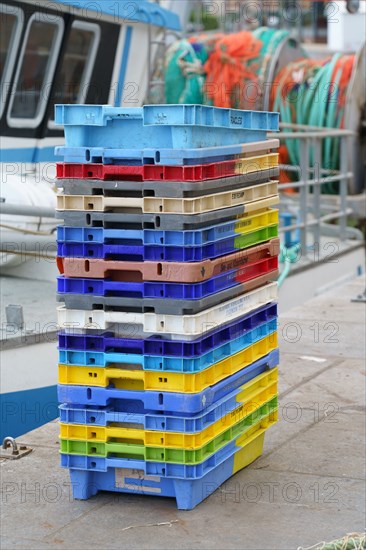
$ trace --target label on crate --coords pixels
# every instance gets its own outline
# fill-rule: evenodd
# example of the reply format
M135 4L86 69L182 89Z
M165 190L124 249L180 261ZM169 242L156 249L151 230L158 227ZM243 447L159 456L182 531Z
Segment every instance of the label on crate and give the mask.
M143 470L132 469L122 468L115 468L115 487L119 489L126 489L138 492L142 491L146 493L158 494L161 493L161 489L158 487L153 487L144 485L140 482L147 481L150 483L160 483L161 478L157 476L149 476L145 474ZM130 480L134 480L137 482L134 483Z

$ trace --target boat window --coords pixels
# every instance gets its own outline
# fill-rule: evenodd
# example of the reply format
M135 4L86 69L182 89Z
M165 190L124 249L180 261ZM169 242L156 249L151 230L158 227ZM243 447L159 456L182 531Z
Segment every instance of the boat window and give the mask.
M72 26L58 77L56 83L56 88L52 96L52 106L59 103L64 104L70 103L85 104L88 91L100 40L101 31L99 26L95 24L79 21L75 21ZM50 127L54 127L54 110L52 107L50 115Z
M1 29L0 38L0 79L1 91L0 118L2 115L9 89L9 85L18 50L19 43L24 19L23 12L17 7L0 4Z
M47 18L47 14L37 13L32 16L29 22L17 71L9 109L8 120L8 126L36 128L43 118L52 82L64 26L63 19L56 17L52 17L52 23Z

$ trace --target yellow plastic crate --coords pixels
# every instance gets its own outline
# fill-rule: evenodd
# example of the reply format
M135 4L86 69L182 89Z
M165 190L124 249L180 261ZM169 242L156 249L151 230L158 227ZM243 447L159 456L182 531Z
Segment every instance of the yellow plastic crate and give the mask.
M92 368L88 366L79 366L59 365L59 384L65 384L104 387L113 384L115 388L135 391L148 390L173 392L196 393L200 392L206 388L213 385L263 357L278 347L278 335L276 331L241 351L225 359L198 373L183 373L147 371L112 368Z
M223 416L213 424L198 433L167 432L127 428L112 424L105 426L70 424L60 423L60 439L83 440L106 442L112 440L116 442L138 444L142 444L146 446L194 449L200 448L230 427L236 424L272 398L277 395L278 375L278 369L276 368L260 375L246 384L242 391L237 397L238 407L226 414L223 410Z

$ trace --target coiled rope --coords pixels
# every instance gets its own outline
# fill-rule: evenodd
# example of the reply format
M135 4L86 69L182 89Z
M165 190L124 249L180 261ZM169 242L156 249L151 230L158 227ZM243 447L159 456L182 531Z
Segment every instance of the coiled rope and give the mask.
M355 55L346 55L336 54L323 60L302 59L291 63L278 74L271 90L270 109L281 113L281 122L340 129L344 127L344 116L348 85L350 81L355 62ZM328 170L338 170L340 165L340 143L339 138L328 137L323 140L321 166ZM294 165L300 165L300 140L288 139L286 143L287 162ZM323 192L332 193L337 192L337 184L332 184L323 185ZM314 149L310 148L310 162L313 167Z

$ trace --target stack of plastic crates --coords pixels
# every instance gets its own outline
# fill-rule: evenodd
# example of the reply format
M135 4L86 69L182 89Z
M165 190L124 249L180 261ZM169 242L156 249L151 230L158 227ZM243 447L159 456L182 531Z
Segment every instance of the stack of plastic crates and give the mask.
M66 145L56 151L64 159L58 166L58 214L64 224L58 228L58 263L61 274L58 280L59 318L59 387L62 466L69 468L75 498L86 499L102 490L175 497L179 509L192 509L232 475L262 455L265 431L277 421L277 337L278 211L272 207L278 204L278 140L267 140L267 131L278 131L278 114L188 105L147 106L141 109L77 106L56 106L56 122L65 126Z

